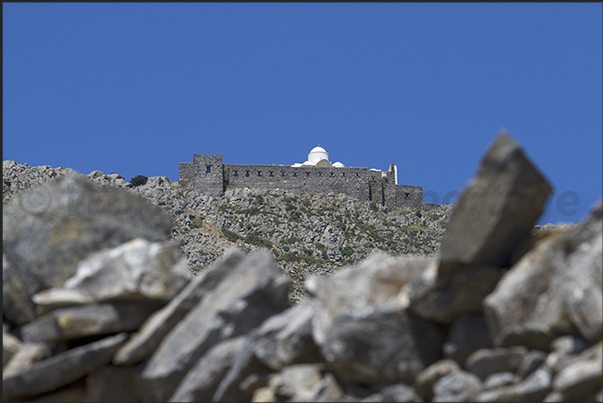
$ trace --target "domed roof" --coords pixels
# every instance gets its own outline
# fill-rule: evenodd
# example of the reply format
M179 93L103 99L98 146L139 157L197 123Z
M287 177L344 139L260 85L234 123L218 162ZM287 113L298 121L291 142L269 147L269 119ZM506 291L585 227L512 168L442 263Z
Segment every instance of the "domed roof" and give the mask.
M308 155L308 161L314 164L315 164L319 161L324 159L328 161L328 155L327 151L323 148L319 146L317 146L312 149Z

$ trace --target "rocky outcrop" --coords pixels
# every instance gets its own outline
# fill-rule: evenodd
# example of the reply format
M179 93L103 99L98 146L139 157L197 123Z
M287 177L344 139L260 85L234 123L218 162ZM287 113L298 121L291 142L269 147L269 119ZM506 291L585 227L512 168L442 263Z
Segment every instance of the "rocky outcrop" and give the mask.
M97 248L96 244L76 262L72 273L46 289L35 291L29 300L37 314L20 322L5 318L3 398L9 401L61 400L74 401L412 401L603 401L603 346L601 303L602 206L600 202L581 224L532 236L529 230L538 208L501 207L480 231L480 244L463 251L461 239L445 241L458 244L440 256L394 256L376 252L357 264L306 280L307 296L295 306L288 305L290 275L267 250L244 251L233 248L199 275L188 277L179 248L166 238L147 240L137 239ZM528 195L535 182L547 188L520 149L506 134L486 153L470 191L478 184L487 190L499 183L509 184L500 206L506 206L511 195ZM458 236L471 240L474 235L461 214L454 213L450 223ZM6 270L18 277L23 266L8 258L17 255L5 246ZM25 234L37 221L23 219L10 229ZM20 292L20 283L5 281L4 286L11 296ZM96 221L79 220L83 233L93 230ZM49 234L64 224L48 218ZM97 192L118 195L114 185ZM10 208L5 210L5 221L15 219ZM503 245L491 241L504 233ZM43 277L47 268L40 263L37 268ZM134 198L133 189L119 191Z

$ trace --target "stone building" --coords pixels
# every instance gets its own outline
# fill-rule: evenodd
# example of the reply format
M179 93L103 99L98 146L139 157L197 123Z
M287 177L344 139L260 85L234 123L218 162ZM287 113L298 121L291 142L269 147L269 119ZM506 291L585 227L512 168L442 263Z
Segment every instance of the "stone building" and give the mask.
M194 154L192 162L179 163L179 183L184 186L191 186L196 190L205 194L216 196L231 188L244 188L270 190L284 190L293 194L307 193L312 194L341 193L348 195L362 201L371 201L388 207L401 208L414 208L421 207L423 198L422 186L397 185L397 167L392 163L387 171L382 171L365 167L346 167L340 162L330 163L326 149L319 146L310 151L307 162L290 165L257 165L223 164L223 155Z

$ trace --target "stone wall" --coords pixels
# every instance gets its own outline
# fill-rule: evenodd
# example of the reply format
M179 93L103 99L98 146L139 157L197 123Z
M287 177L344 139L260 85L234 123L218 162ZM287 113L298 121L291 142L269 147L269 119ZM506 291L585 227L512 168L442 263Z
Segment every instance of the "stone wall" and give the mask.
M185 186L192 185L194 176L194 164L192 163L180 163L179 166L179 181L180 185Z
M267 165L223 164L221 155L206 155L194 154L193 163L180 163L179 180L182 185L188 186L192 185L197 191L215 196L220 194L230 187L239 188L244 187L269 190L285 190L296 194L307 193L312 194L331 193L339 193L348 195L362 201L372 201L380 205L398 208L420 208L423 200L422 186L396 185L395 166L391 164L389 170L384 172L360 167L347 167L343 168L312 166L296 167L284 165Z
M368 168L299 167L268 165L249 165L229 164L224 166L224 176L227 187L246 187L264 189L275 189L291 191L293 193L308 193L312 194L333 192L347 194L360 200L369 201Z

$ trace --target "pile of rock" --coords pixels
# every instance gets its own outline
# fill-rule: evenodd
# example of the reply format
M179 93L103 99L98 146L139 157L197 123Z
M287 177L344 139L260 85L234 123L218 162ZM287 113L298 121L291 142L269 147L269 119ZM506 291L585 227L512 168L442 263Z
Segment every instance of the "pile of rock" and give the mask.
M266 250L247 253L231 248L218 262L196 277L190 277L176 244L166 241L170 225L157 207L139 204L132 193L96 187L81 179L66 177L48 186L53 204L42 214L24 212L13 203L4 213L4 277L3 400L8 401L440 401L602 401L602 321L602 204L598 204L583 223L562 230L542 231L535 238L530 232L552 188L507 134L501 134L490 148L452 215L439 258L394 256L379 253L326 277L313 277L306 282L309 297L289 308L287 294L289 279Z

